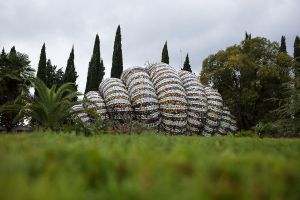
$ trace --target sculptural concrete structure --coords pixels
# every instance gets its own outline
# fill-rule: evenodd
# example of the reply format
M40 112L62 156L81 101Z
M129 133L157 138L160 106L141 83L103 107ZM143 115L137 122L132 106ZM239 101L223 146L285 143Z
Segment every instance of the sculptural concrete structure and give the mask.
M92 91L86 94L87 103L80 103L73 108L77 111L83 108L95 109L102 120L108 119L125 120L129 119L142 121L147 127L161 127L167 132L175 134L186 134L195 133L207 136L216 134L221 135L226 135L227 133L236 131L236 122L226 106L223 105L223 101L221 96L217 91L210 87L203 86L197 76L187 71L177 71L170 66L164 63L160 63L147 66L146 68L138 67L133 67L125 70L122 74L120 79L114 78L107 78L99 85L99 91ZM84 121L88 121L88 115L81 113L78 117Z
M125 84L128 90L130 101L131 99L131 104L134 111L134 118L138 120L142 120L147 121L147 125L150 127L154 127L159 125L161 123L161 119L159 109L159 104L155 89L152 82L150 77L145 69L140 67L135 67L124 70L121 76L121 79Z

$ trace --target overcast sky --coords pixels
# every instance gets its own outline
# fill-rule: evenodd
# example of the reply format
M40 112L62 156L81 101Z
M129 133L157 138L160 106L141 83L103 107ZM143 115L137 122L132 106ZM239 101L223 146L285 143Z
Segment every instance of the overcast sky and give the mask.
M286 36L289 54L292 54L292 47L295 36L300 34L299 17L300 0L147 0L32 0L0 0L0 47L4 47L8 51L15 44L17 51L28 54L33 68L37 68L41 47L44 41L46 45L47 58L51 59L53 64L65 68L70 51L73 44L75 48L75 64L79 77L77 81L80 91L84 92L89 60L91 56L96 33L100 35L101 54L106 68L105 77L109 77L112 59L113 46L116 29L119 23L121 26L124 68L135 66L142 66L147 62L158 62L161 58L161 51L164 43L167 39L170 59L170 65L178 69L185 57L186 53L189 53L191 65L194 72L200 72L203 59L209 55L230 45L238 43L244 38L245 31L252 32L252 37L263 36L275 41L279 41L282 34Z

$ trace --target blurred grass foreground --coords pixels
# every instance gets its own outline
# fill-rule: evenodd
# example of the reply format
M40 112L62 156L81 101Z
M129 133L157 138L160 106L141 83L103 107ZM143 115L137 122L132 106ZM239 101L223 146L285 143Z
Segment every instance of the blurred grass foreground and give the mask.
M149 134L139 135L99 135L88 137L69 134L41 133L36 132L28 134L0 134L0 200L13 199L123 199L264 199L300 199L300 139L238 138L230 136L209 138L193 136L170 136Z

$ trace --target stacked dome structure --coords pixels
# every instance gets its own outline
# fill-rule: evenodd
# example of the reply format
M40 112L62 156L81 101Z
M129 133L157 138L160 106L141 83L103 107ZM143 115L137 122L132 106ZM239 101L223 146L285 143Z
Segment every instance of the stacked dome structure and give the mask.
M84 121L89 121L89 117L87 114L78 112L84 108L95 109L102 119L113 119L126 121L127 119L141 121L149 127L155 127L160 126L167 132L174 134L189 134L193 133L200 134L207 136L214 135L225 135L229 132L233 132L237 130L236 121L229 111L227 107L223 105L223 99L218 91L210 87L204 87L200 82L197 76L187 71L181 71L177 72L174 68L164 63L150 65L145 68L139 67L133 67L125 70L122 74L120 79L114 78L108 78L101 82L98 91L87 92L86 97L89 101L85 104L80 103L72 108L77 112L77 116Z

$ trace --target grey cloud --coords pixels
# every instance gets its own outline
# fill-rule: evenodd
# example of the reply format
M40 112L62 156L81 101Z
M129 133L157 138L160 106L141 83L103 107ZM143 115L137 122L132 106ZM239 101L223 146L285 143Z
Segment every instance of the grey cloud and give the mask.
M79 76L78 82L80 91L84 91L88 64L92 51L95 34L99 32L101 43L101 52L106 68L106 76L109 78L115 32L118 24L120 24L122 31L123 56L125 68L134 65L142 65L147 62L156 62L160 60L161 52L164 42L168 40L170 59L171 65L178 69L186 54L189 53L192 67L195 73L200 73L202 60L210 54L241 41L244 37L244 32L249 31L254 36L264 36L272 40L279 41L282 34L287 36L288 49L291 54L294 37L300 34L300 29L294 21L300 17L298 10L300 4L299 0L267 0L263 1L257 0L250 1L242 0L212 0L208 1L200 0L132 0L128 1L116 0L112 1L106 0L91 0L87 1L77 0L10 0L8 1L0 1L0 23L1 27L0 36L0 45L8 49L14 44L19 51L29 54L33 67L37 66L40 50L42 43L46 41L47 56L60 67L65 67L71 46L75 44L75 58L76 66Z

